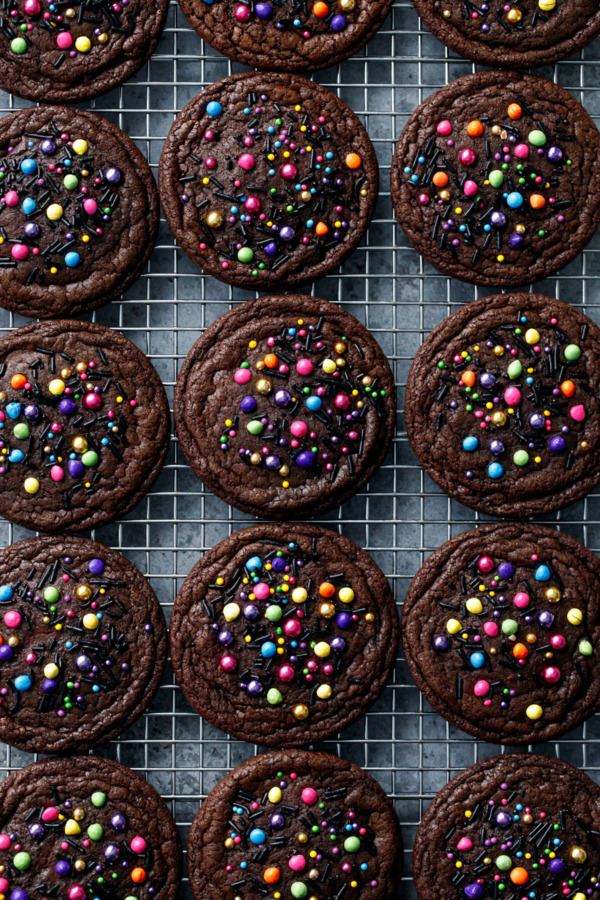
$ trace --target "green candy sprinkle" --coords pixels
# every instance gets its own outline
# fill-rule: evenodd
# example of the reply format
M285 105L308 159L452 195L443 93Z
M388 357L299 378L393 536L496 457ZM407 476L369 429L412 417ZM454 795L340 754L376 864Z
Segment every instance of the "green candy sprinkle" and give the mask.
M502 855L495 859L497 867L501 870L506 870L510 869L512 865L512 861L510 857L506 855Z
M273 604L266 609L265 615L267 619L271 622L275 622L279 621L282 617L283 613L282 609L278 606Z
M70 190L74 190L78 188L79 182L78 177L72 174L67 174L63 180L64 187Z
M545 146L547 140L546 135L540 130L536 130L531 131L528 135L528 139L531 144L537 147Z
M568 344L564 350L564 354L565 358L569 361L575 361L579 359L581 355L581 350L579 346L575 344Z
M528 452L525 450L519 450L514 453L513 458L513 462L518 466L526 466L529 462L530 458Z
M104 831L102 827L99 823L93 823L88 827L87 832L90 839L94 841L99 841L103 837Z
M13 863L15 867L20 870L25 870L29 868L31 864L31 857L26 851L22 851L17 853L13 859Z
M44 599L47 601L53 603L60 599L60 594L56 587L51 586L44 589Z
M283 698L282 694L277 688L272 688L268 690L266 697L267 697L267 702L272 705L278 705L282 702Z
M28 425L24 423L19 423L14 427L13 432L17 439L27 439L30 435L30 431Z
M99 462L99 458L98 454L94 451L87 451L82 455L81 460L84 465L88 467L94 466Z
M308 888L304 883L300 882L293 882L291 885L290 890L293 897L297 900L301 900L307 896L308 892Z
M20 55L24 54L27 50L28 46L26 40L22 37L15 37L11 42L11 50L16 54Z
M516 633L518 629L518 623L513 619L506 619L501 626L502 633L508 635L512 635Z
M247 247L242 247L237 253L237 258L239 262L246 263L250 263L254 258L254 252L251 248Z
M591 643L586 640L581 640L578 646L579 652L584 656L591 656L593 652L593 648Z
M248 432L253 435L257 435L261 434L264 428L263 423L257 420L253 420L248 423L246 427Z
M361 842L359 838L355 836L349 836L344 842L344 848L347 852L351 853L355 853L359 851L361 847Z
M94 807L99 808L103 807L107 800L106 794L102 792L98 791L93 793L91 797L91 801Z
M502 171L498 170L492 170L489 175L489 179L490 183L493 187L500 187L503 183L504 179L504 175Z
M523 368L522 363L518 360L513 360L509 365L507 371L508 377L512 379L516 379L522 374Z

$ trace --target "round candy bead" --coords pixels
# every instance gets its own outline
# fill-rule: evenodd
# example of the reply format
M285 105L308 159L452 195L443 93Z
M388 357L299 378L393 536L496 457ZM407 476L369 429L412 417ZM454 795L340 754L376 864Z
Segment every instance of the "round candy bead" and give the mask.
M223 110L222 106L219 102L215 101L209 101L206 106L206 112L209 116L214 117L220 116Z
M473 690L475 696L481 697L486 695L490 689L490 685L488 681L484 679L479 679L475 684Z
M478 448L479 442L477 437L473 436L468 436L463 439L462 446L465 451L470 452L474 451Z
M541 718L543 714L543 708L538 704L530 704L526 709L526 716L530 719L535 721Z
M528 137L529 142L533 145L537 147L544 146L547 140L546 135L540 130L536 129L529 132Z
M584 656L591 656L593 652L593 647L591 643L587 640L583 640L579 642L578 649L580 653Z
M318 796L315 788L308 787L303 789L301 796L303 801L304 802L309 805L313 805L317 802Z

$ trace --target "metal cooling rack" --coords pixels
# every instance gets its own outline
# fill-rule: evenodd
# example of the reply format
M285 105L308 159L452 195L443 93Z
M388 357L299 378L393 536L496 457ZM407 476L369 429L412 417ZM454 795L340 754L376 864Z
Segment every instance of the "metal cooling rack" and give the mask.
M395 142L412 110L432 91L476 67L449 54L421 25L409 0L401 0L365 50L337 67L317 73L316 80L338 93L363 119L376 148L381 170L381 192L376 213L365 242L337 275L328 276L305 291L341 303L371 329L393 365L401 396L410 363L424 336L455 308L484 292L437 274L413 251L394 219L389 191L390 163ZM401 655L392 682L366 717L321 748L354 761L372 773L393 800L402 823L406 849L402 897L415 898L410 872L410 851L417 824L432 797L461 769L504 748L476 741L453 729L423 702ZM390 579L400 606L411 579L431 550L484 518L449 500L423 475L410 448L400 412L395 441L382 468L362 494L320 521L366 547ZM204 550L248 524L250 519L207 493L188 467L173 436L168 461L152 492L121 522L90 533L92 537L126 554L149 578L168 616L183 579ZM258 751L257 747L232 740L200 719L185 702L168 669L150 710L118 741L100 748L100 753L117 759L145 775L171 807L184 841L200 802L226 772ZM203 329L235 303L254 295L232 289L201 273L175 245L165 221L147 271L122 300L96 312L92 319L125 332L152 359L172 399L175 378L185 356ZM206 84L240 69L202 43L172 0L165 34L153 58L131 81L88 105L118 125L136 141L155 171L164 138L177 112ZM600 323L600 236L558 277L539 284L538 290L582 307ZM538 72L570 89L600 125L600 43L599 39L578 57ZM536 749L574 762L600 782L600 714L559 741ZM548 520L600 552L600 491ZM31 762L34 757L0 745L0 776ZM4 546L31 533L0 520L0 539ZM29 321L0 310L0 330L7 330ZM0 93L0 114L30 104ZM192 897L185 880L181 897Z

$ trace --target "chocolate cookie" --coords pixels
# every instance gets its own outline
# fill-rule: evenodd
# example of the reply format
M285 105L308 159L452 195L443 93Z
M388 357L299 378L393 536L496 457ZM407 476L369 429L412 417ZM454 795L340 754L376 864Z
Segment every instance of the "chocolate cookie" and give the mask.
M566 90L542 78L515 72L485 72L465 76L429 96L411 116L397 144L392 165L392 195L397 217L413 247L432 265L444 274L481 285L514 287L550 276L571 262L585 247L598 227L600 204L600 133L582 106Z
M382 25L391 7L391 0L376 0L368 4L363 0L337 0L329 4L320 0L304 4L296 1L280 3L275 0L244 4L239 4L230 0L179 0L182 10L199 35L214 48L231 59L255 68L271 71L297 72L324 68L338 63L354 54L371 39Z
M71 900L83 900L87 897L112 898L116 900L151 898L155 900L174 900L180 879L181 847L174 821L164 802L153 787L125 766L100 757L83 756L66 759L53 758L31 764L5 779L0 785L0 862L3 867L0 889L14 900L23 900L34 896L67 897Z
M501 0L487 0L482 4L468 8L458 0L413 0L417 12L438 40L462 56L486 65L516 68L520 69L551 64L572 54L589 44L600 31L600 8L595 0L531 0L527 3L519 2L509 4Z
M0 119L0 305L19 314L42 318L53 318L91 310L114 299L131 286L144 269L155 242L159 218L158 192L149 167L141 152L120 129L91 112L55 106L23 109Z
M168 0L122 0L118 4L105 0L71 0L67 3L57 3L52 0L4 0L0 14L0 79L3 89L30 100L63 103L91 99L121 84L136 73L154 52L162 31L168 8Z
M79 538L42 538L24 540L0 551L0 603L3 625L0 629L0 740L29 752L53 753L84 751L121 733L145 710L157 690L166 659L166 629L163 615L150 584L125 557L99 544Z
M530 897L532 893L541 900L563 895L582 900L591 892L600 889L600 852L597 833L600 825L600 789L588 776L568 763L551 757L529 754L508 754L487 759L470 767L449 782L429 805L418 829L413 852L413 873L419 900L442 898L446 900L491 900L500 896Z
M196 900L232 900L239 895L251 900L272 896L272 891L291 898L356 896L364 900L388 900L400 882L402 870L402 836L396 814L385 793L369 774L349 762L330 755L295 750L266 753L244 762L218 783L205 800L192 825L188 845L190 884Z
M431 554L411 584L403 608L403 644L410 671L428 702L453 725L483 740L506 744L524 744L552 740L590 717L600 705L600 681L595 653L600 641L600 562L594 554L570 536L536 524L510 523L487 525L459 535Z
M125 514L146 494L160 471L167 451L170 428L169 410L166 395L156 371L141 351L123 335L99 324L63 320L22 327L0 338L0 476L0 515L22 526L55 534L97 527Z
M398 615L387 579L368 554L351 541L331 531L308 525L261 524L237 532L209 551L192 569L175 601L170 628L171 653L176 680L194 708L213 725L244 741L271 746L291 747L326 739L358 719L381 693L392 672L398 649Z
M328 90L304 78L286 74L241 73L223 79L206 88L183 109L170 130L159 163L159 188L167 220L180 247L209 274L235 286L258 290L284 284L289 289L321 277L337 267L354 249L365 233L373 215L378 191L378 166L373 146L359 119L346 104Z
M515 517L549 513L582 498L600 482L598 455L600 448L600 329L578 309L539 294L508 294L489 297L466 304L433 330L417 354L408 376L405 405L406 428L412 447L428 475L452 497L477 510L491 515Z
M314 516L339 505L361 490L381 465L393 435L395 420L395 387L390 367L378 344L360 322L344 310L326 301L297 294L250 300L218 318L192 347L177 378L174 408L176 427L184 456L204 484L223 501L257 516L284 519Z

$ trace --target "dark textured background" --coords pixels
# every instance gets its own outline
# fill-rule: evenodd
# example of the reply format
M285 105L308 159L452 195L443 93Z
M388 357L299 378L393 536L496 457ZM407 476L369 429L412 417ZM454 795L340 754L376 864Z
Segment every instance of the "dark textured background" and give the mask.
M400 388L400 408L408 369L423 336L463 302L491 293L441 276L419 259L394 221L389 194L389 167L394 145L411 111L432 91L477 67L451 56L420 24L409 0L399 0L379 34L355 58L318 73L315 80L335 91L363 118L375 146L381 169L381 196L366 242L343 267L340 277L332 275L303 290L341 303L368 326L390 359ZM499 746L480 743L452 729L423 702L401 656L394 681L366 718L322 747L367 768L394 800L403 826L406 848L403 898L415 898L410 871L410 850L419 818L435 793L463 767L501 750ZM384 465L364 493L321 520L367 548L390 579L399 603L425 556L451 536L469 528L482 517L447 499L421 472L411 452L400 414L397 437ZM173 442L166 466L150 494L121 523L96 530L94 538L118 549L148 574L168 617L178 587L202 551L251 521L204 491ZM176 373L202 329L237 301L253 296L206 277L175 246L164 220L148 271L128 293L124 302L96 311L95 320L121 330L147 353L166 385L171 401ZM169 667L150 711L117 742L99 750L145 774L172 808L184 839L201 800L229 768L250 757L257 748L227 738L200 720L175 687ZM86 105L115 122L135 139L156 172L161 147L175 114L206 84L240 69L203 44L172 0L166 31L153 59L126 85ZM594 320L600 323L600 238L598 234L582 255L558 277L537 284L536 290L583 306ZM572 91L600 126L600 39L577 57L537 72ZM600 715L579 729L538 750L578 764L600 783ZM585 500L543 521L560 525L600 554L600 490ZM0 775L33 760L32 756L1 748ZM29 534L0 520L0 540L5 544ZM0 94L0 112L30 104ZM0 310L0 327L8 329L26 322Z

